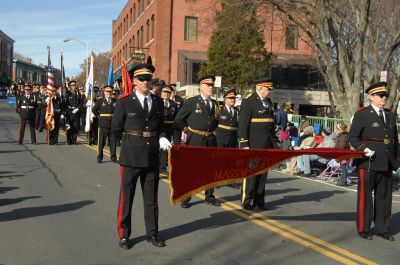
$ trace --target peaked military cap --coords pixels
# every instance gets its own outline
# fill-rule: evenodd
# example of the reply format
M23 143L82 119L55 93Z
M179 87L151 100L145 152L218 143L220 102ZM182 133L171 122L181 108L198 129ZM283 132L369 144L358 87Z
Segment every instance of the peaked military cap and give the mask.
M154 85L159 85L160 83L160 82L159 78L154 78L151 80L151 84Z
M269 88L269 89L273 89L273 79L270 77L266 77L258 79L257 79L252 82L258 86L261 86Z
M151 78L153 73L154 73L155 69L153 65L149 64L141 63L139 63L135 65L132 70L133 72L133 76L138 78L142 77L143 78Z
M103 87L103 90L106 92L113 92L113 88L114 87L110 86L107 85Z
M386 90L387 83L385 82L378 82L369 86L365 91L366 94L371 95L372 95L376 93L383 92L388 93L387 88Z
M235 88L232 88L228 90L224 93L223 97L225 98L228 97L234 97L238 94L237 93Z
M72 80L68 83L68 87L69 86L73 84L77 85L76 84L78 83L74 80Z
M198 82L200 84L205 84L214 85L215 80L215 76L209 75L207 76L205 76L199 79Z

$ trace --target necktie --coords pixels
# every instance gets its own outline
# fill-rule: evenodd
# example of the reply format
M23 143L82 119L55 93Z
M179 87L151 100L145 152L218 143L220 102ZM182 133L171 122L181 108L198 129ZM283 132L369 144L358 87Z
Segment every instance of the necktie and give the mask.
M206 105L209 112L211 111L211 106L210 101L208 98L206 101Z
M165 104L164 104L167 109L169 108L169 102L167 101L165 101Z
M143 105L144 109L144 110L147 116L149 115L149 111L148 100L146 96L144 99L144 107Z
M385 122L383 114L383 110L381 110L383 109L379 110L379 116L380 118L384 125L385 123Z
M231 106L230 110L230 114L233 119L234 114L233 113L233 108Z

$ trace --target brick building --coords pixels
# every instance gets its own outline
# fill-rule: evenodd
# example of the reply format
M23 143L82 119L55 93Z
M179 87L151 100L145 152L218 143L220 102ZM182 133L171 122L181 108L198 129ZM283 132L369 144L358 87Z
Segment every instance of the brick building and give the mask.
M181 89L185 91L187 97L197 93L197 75L201 64L207 62L207 53L209 41L214 26L213 19L215 12L219 7L217 0L129 0L112 26L112 51L115 79L120 78L123 61L127 61L128 69L132 69L133 61L130 56L138 50L151 57L156 69L155 75L168 83L173 82L178 82ZM272 53L272 75L278 88L272 94L273 101L279 104L290 99L295 105L295 110L300 113L315 114L319 111L325 111L326 106L330 105L328 95L317 67L314 48L303 40L306 39L295 26L285 26L273 10L266 12L266 22L264 28L264 34L267 50Z
M12 68L13 54L14 40L12 39L2 31L0 29L0 87L10 86L11 82Z

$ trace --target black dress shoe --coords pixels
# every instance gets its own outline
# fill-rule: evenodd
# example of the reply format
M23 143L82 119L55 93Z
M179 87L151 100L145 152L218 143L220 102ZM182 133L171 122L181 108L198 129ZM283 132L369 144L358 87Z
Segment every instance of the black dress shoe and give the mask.
M302 177L310 178L312 176L310 172L309 174L301 174Z
M114 163L117 163L117 159L114 157L112 159L111 157L111 161Z
M394 237L389 233L387 232L383 233L376 233L376 236L378 236L386 240L391 241L395 241Z
M97 163L102 163L102 160L98 158L97 161Z
M263 205L257 205L256 207L257 209L262 211L267 210L268 210L268 208L265 204Z
M299 176L303 174L305 172L301 171L298 171L295 173L294 174Z
M158 247L164 247L166 246L165 242L161 239L160 239L158 235L154 235L150 237L148 237L146 238L147 242L151 243L155 246Z
M242 205L243 209L248 210L253 210L254 207L252 205L248 204L244 204Z
M205 202L208 204L210 204L216 206L220 206L220 202L214 198L212 197L208 198L205 198Z
M129 239L127 238L122 238L119 243L119 246L124 249L127 250L130 248Z
M182 202L181 203L181 207L184 208L189 208L192 206L188 203L190 202L184 201Z
M374 238L369 234L371 233L366 232L363 232L359 233L359 235L360 237L365 239L367 240L371 240Z

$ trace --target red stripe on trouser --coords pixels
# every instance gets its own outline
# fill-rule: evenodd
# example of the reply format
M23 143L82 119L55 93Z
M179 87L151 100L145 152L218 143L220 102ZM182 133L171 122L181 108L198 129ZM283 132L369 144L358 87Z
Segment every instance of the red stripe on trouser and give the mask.
M364 223L365 199L365 193L364 195L365 183L364 174L365 170L360 168L359 177L360 184L359 197L359 224L358 231L361 232L359 233L364 232Z
M117 220L118 230L120 238L124 237L123 236L123 233L124 231L121 225L121 221L123 213L124 197L123 182L124 166L121 165L120 168L120 197L118 211L118 215Z
M22 122L22 118L20 121L20 124L18 132L18 142L21 142L21 132Z

